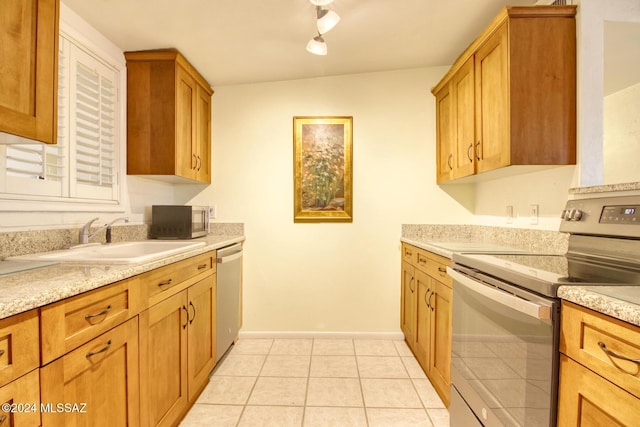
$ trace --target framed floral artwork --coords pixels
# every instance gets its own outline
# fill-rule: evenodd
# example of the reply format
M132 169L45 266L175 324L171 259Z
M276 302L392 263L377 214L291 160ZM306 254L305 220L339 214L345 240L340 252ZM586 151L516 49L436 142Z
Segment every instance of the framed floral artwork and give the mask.
M294 161L294 222L352 222L352 128L353 118L349 116L294 116L293 121Z

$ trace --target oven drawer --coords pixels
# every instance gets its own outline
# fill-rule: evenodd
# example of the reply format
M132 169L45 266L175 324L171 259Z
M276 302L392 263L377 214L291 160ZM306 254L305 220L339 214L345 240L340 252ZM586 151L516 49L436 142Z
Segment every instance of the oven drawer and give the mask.
M562 329L560 349L565 354L586 367L636 396L640 398L640 328L580 306L563 301L562 310Z

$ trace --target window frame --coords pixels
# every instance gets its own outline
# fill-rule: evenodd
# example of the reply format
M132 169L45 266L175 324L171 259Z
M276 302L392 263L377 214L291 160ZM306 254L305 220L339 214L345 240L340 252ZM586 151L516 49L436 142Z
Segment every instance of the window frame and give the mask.
M59 34L75 44L78 48L106 65L116 70L116 80L114 84L117 92L118 106L115 116L117 121L117 136L118 140L116 168L117 172L114 176L117 181L116 200L102 200L79 198L75 198L70 195L64 196L43 196L0 193L0 212L27 212L40 211L63 212L124 212L127 204L126 195L126 66L123 52L64 5L61 3ZM69 161L68 168L75 168L75 164Z

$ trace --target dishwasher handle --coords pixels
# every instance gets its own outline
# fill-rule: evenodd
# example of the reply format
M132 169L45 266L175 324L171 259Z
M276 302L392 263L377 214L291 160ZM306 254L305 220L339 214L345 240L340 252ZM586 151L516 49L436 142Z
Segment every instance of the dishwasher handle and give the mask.
M551 308L547 306L524 300L511 294L477 281L447 266L447 272L454 281L498 303L513 309L521 313L540 320L546 320L551 319Z
M218 250L217 253L216 263L220 264L234 261L242 257L243 249L241 243L237 243L230 246L225 247Z
M243 253L241 251L230 255L216 258L216 262L217 264L221 264L234 261L238 259L242 258Z

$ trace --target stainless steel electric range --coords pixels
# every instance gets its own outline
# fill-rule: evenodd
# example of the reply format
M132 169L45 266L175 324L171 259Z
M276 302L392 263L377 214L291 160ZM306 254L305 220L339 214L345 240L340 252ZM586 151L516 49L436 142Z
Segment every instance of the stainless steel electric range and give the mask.
M454 281L453 294L451 392L450 418L452 427L485 426L556 426L559 354L560 301L557 295L558 286L590 285L640 286L640 196L570 199L562 213L560 231L569 233L569 247L566 255L524 254L453 254L454 265L448 270Z

